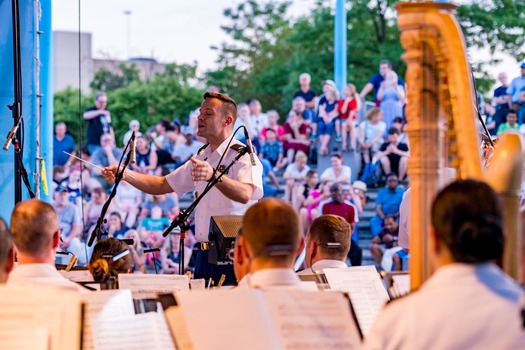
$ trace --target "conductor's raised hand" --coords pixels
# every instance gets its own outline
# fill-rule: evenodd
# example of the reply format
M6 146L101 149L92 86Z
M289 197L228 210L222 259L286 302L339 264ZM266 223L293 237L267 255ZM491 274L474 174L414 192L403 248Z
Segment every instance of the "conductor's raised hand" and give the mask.
M210 164L206 161L199 160L191 156L190 160L192 163L192 168L191 172L193 181L209 181L213 176L214 171Z
M101 173L101 174L106 181L110 184L112 184L114 183L116 178L116 173L118 168L119 167L115 164L104 168Z

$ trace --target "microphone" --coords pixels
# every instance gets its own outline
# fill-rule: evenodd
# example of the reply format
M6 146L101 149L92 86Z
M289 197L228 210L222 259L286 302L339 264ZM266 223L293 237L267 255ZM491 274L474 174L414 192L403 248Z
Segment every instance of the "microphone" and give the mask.
M135 164L136 162L136 136L135 131L133 131L131 139L130 154L130 164Z
M244 127L244 135L246 139L247 147L248 152L250 156L252 166L256 166L256 164L253 152L254 152L254 150L253 145L249 136L248 131L246 127Z
M149 249L144 249L143 251L144 253L148 253L159 252L160 250L160 248L153 248Z
M16 134L20 124L21 123L17 122L15 124L9 133L3 146L3 148L6 152L8 150Z

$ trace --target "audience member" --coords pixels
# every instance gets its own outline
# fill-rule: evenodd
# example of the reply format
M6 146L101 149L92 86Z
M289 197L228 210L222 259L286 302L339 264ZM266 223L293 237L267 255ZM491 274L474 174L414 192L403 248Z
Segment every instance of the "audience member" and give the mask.
M361 102L356 92L355 84L347 84L343 90L343 98L338 102L337 109L341 123L341 132L339 133L342 137L342 151L350 150L352 151L356 149L356 139L357 135L356 128L358 121L357 114L361 106ZM348 134L350 136L350 140L348 143Z
M146 273L146 268L145 264L146 260L146 255L143 251L143 247L137 230L131 229L125 233L125 239L132 239L134 244L128 244L128 248L130 252L133 259L133 263L132 272L135 273Z
M379 73L376 73L364 87L359 95L362 101L364 100L366 95L373 90L374 92L374 101L378 101L377 95L382 83L386 78L388 72L392 71L392 66L390 61L386 60L382 60L379 65ZM406 83L399 77L397 83L404 88Z
M386 129L386 125L384 121L382 121L382 111L378 108L373 108L366 114L366 119L359 124L359 147L362 153L364 163L368 164L372 158L379 150L382 144L384 133Z
M292 101L292 106L291 110L295 111L298 115L304 119L306 123L312 126L312 124L315 120L315 115L313 110L311 109L306 109L306 103L303 97L297 96L299 97L295 97ZM288 120L289 116L288 114L286 118Z
M130 273L133 266L133 259L126 243L115 238L106 238L99 241L95 244L91 258L88 265L88 269L92 275L95 282L106 282L106 285L102 284L103 288L109 284L110 279L114 278L113 288L117 288L118 275L122 273ZM116 256L120 256L115 260Z
M88 121L87 138L87 146L90 154L93 155L96 151L102 147L101 142L102 136L106 134L112 135L114 141L114 133L112 125L111 114L106 108L107 106L107 97L105 93L97 93L95 97L95 105L87 109L83 114L83 118Z
M497 265L502 261L505 241L502 206L498 195L487 185L476 180L458 180L441 191L434 200L431 211L431 227L429 231L430 259L433 275L416 291L398 301L388 304L377 318L365 343L365 349L401 349L405 348L422 349L520 349L525 347L525 336L521 312L525 295L522 287L503 272Z
M314 141L318 135L317 131L318 127L318 122L320 119L319 111L320 112L319 106L326 105L327 101L326 94L330 91L334 91L337 89L334 81L330 80L326 80L321 83L323 93L316 101L316 106L314 112L314 119L312 120L311 127L312 134L311 135L311 140ZM325 110L326 112L326 107Z
M114 136L111 134L103 134L100 140L101 147L97 149L94 153L92 153L91 161L93 164L103 168L114 164L118 164L121 158L123 153L120 149L116 147L115 142ZM92 167L91 181L98 181L101 186L106 189L110 188L109 184L102 177L100 168Z
M289 119L285 122L284 127L285 132L283 146L286 153L288 163L292 163L297 152L301 151L308 155L310 147L310 141L308 135L309 129L307 123L293 110L289 112Z
M282 142L285 134L286 132L283 126L278 124L279 119L279 115L277 111L275 110L270 110L267 112L268 118L268 126L262 130L260 135L261 141L267 140L267 136L266 133L268 129L271 129L275 131L277 139Z
M11 234L4 219L0 217L0 285L6 283L8 278L9 274L13 268L14 264L14 251L12 243Z
M399 131L395 128L389 128L387 142L383 143L374 157L379 160L385 174L395 173L398 177L399 181L401 181L406 177L408 160L410 153L407 145L399 142L398 135L399 137Z
M267 114L262 112L262 107L260 101L256 99L252 99L249 104L250 112L251 112L250 119L250 137L257 143L256 147L258 148L259 144L258 137L264 128L268 127L268 118Z
M165 239L162 234L166 228L170 226L171 222L167 218L163 216L162 210L159 206L155 206L151 208L150 215L142 220L141 224L139 228L139 233L141 241L154 248L160 248L163 244Z
M305 183L306 179L306 175L310 169L310 167L306 165L307 157L305 153L301 151L298 151L295 156L295 161L287 166L285 171L282 177L286 180L286 184L284 198L287 202L291 203L295 208L300 209L297 205L298 195L298 191L302 191L302 188Z
M12 285L30 286L37 285L50 286L71 289L78 291L86 290L79 285L64 278L56 269L54 264L56 251L60 241L60 222L53 206L43 201L36 199L31 199L17 203L13 211L10 219L11 226L10 230L17 255L18 264L9 275L7 284Z
M325 95L325 103L319 105L319 112L317 122L317 132L319 136L320 143L319 154L324 155L328 155L328 146L334 130L340 130L337 107L337 103L339 99L339 95L338 91L334 89L335 90L328 90ZM340 134L336 134L336 139L338 142L342 142Z
M383 221L386 215L390 214L397 218L399 217L399 209L403 196L404 190L398 186L399 181L396 174L391 173L387 175L387 187L380 190L377 195L376 202L376 214L370 221L371 230L374 237L380 233L383 227Z
M398 259L397 263L393 263L393 254L396 252L391 248L395 248L396 251L402 249L402 248L398 246L399 226L396 217L390 214L384 216L384 226L377 236L372 239L370 246L372 256L378 265L379 265L386 271L391 271L393 266L395 270L401 270L401 267Z
M78 209L73 203L69 202L68 193L66 188L59 186L55 191L53 197L54 200L53 205L59 220L59 225L61 233L61 241L59 244L59 248L63 251L69 252L75 255L78 259L78 265L84 266L87 262L87 258L81 242L82 228L82 219ZM63 259L59 259L61 263Z
M359 197L361 204L363 208L365 207L368 199L366 195L367 189L367 184L363 182L358 180L353 182L352 185L353 190L355 195Z
M135 131L135 137L143 136L141 135L143 134L139 131L140 127L140 123L138 120L134 119L129 122L129 130L124 134L123 139L123 146L125 147L131 138L133 131Z
M180 232L174 232L169 235L169 238L165 240L160 252L160 259L162 271L163 274L179 274L180 256ZM184 270L186 269L191 259L192 249L184 245Z
M236 251L242 256L235 259L236 263L247 261L249 274L245 285L249 287L267 289L283 287L288 288L301 288L300 280L293 270L293 265L303 243L297 211L291 206L282 200L275 198L264 198L249 208L243 217L242 232L239 236L239 246Z
M108 238L114 238L121 239L125 238L125 234L130 228L124 224L121 216L120 213L115 211L110 213L108 227L106 233Z
M237 106L238 112L238 116L235 123L233 129L234 133L239 127L244 126L248 131L251 137L252 133L253 132L250 125L250 110L249 106L245 103L241 103ZM247 144L245 137L245 134L241 128L235 135L236 139L244 144Z
M347 257L350 250L351 241L350 238L351 229L349 223L342 217L335 215L322 215L313 221L305 240L306 248L306 255L305 262L308 269L303 270L298 274L323 273L325 268L344 268L348 267L346 263Z
M194 130L189 127L185 127L183 130L185 141L186 142L177 144L173 150L172 157L175 162L175 168L177 168L185 163L189 158L198 153L199 149L204 146L204 143L196 140L194 140Z
M399 132L398 139L399 143L402 143L406 144L409 148L409 140L408 136L406 132L404 132L405 122L403 118L401 117L395 117L392 122L392 127L396 128Z
M279 170L285 167L288 161L284 156L284 149L282 144L277 138L276 133L274 129L266 128L265 131L266 136L266 140L261 146L259 154L259 158L268 160L274 170Z
M509 99L507 95L508 81L508 75L504 72L498 73L498 79L502 85L495 89L493 94L492 103L495 108L495 112L491 119L494 123L491 130L494 130L494 135L502 123L506 122L506 116L510 107ZM487 127L489 127L489 123L487 123Z
M522 93L525 88L525 62L523 62L520 67L521 69L521 75L513 79L505 92L508 96L508 100L512 102L511 108L518 112L518 122L521 126L525 121L525 99L522 98Z
M518 117L515 110L509 110L506 119L507 121L499 125L497 132L497 136L500 136L502 133L510 131L519 131L520 129L519 125L518 124Z
M162 212L162 216L166 217L167 219L172 220L179 215L180 209L179 204L177 198L175 194L166 195L165 193L160 195L148 195L146 200L142 207L139 219L142 220L150 214L152 208L156 206L160 208Z
M393 71L389 71L386 75L385 80L381 84L377 94L377 98L380 102L379 106L382 111L384 121L388 130L392 126L392 122L394 118L403 115L403 107L405 99L405 93L404 86L398 84L398 75Z
M330 159L331 163L331 167L329 167L322 173L321 178L321 182L326 183L332 183L337 182L342 183L349 184L351 179L351 169L349 166L343 165L344 160L341 153L332 153Z
M122 180L119 185L116 195L114 199L115 206L118 210L123 221L127 227L134 227L136 223L140 208L143 202L143 193L128 183Z
M53 140L53 166L62 166L69 167L74 159L75 158L63 152L67 152L74 155L76 149L75 142L72 136L67 133L67 128L66 124L62 122L58 122L55 127L55 134Z
M331 197L325 186L320 186L319 177L318 172L311 170L306 174L306 182L304 186L304 191L298 199L299 213L304 235L307 233L312 222L318 215L318 208L320 203Z
M148 141L144 136L138 136L136 143L136 163L131 165L131 169L137 172L144 174L154 174L157 168L158 162L158 157L156 152L152 150Z
M301 97L305 102L305 107L309 110L313 110L315 107L317 94L311 88L311 78L310 74L306 73L302 73L299 77L300 90L294 93L293 98Z
M107 195L103 189L99 187L94 189L91 194L91 198L84 207L84 213L83 217L84 221L84 231L90 232L95 226L102 213L102 209L107 199ZM113 211L115 204L111 203L107 210L105 219L109 219L109 214Z

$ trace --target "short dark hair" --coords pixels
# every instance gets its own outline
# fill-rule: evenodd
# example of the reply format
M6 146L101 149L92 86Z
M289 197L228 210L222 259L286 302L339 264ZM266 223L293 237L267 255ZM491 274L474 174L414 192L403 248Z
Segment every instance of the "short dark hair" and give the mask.
M385 65L385 64L390 68L392 68L392 65L390 61L386 59L384 59L380 61L380 65Z
M517 115L518 114L516 110L515 109L511 109L507 112L507 116L509 114L516 114Z
M502 260L505 239L503 229L503 213L499 197L491 187L482 181L470 179L456 181L444 188L436 197L432 205L431 214L431 222L439 238L450 251L455 261L465 263L481 263Z
M237 105L235 101L230 97L226 95L219 93L215 93L207 91L203 96L204 100L208 99L213 98L217 99L221 101L221 106L222 112L224 116L229 115L233 116L233 122L234 124L237 118Z
M394 178L398 179L398 177L396 173L392 172L386 175L386 177L387 181L390 177L396 177Z
M399 130L397 128L393 127L391 127L388 131L388 135L399 135Z
M351 243L350 242L351 226L344 218L336 215L322 215L313 221L309 230L308 235L311 241L315 241L319 246L319 248L323 254L333 257L335 259L341 260L345 259L349 252ZM339 243L339 246L328 247L328 243Z

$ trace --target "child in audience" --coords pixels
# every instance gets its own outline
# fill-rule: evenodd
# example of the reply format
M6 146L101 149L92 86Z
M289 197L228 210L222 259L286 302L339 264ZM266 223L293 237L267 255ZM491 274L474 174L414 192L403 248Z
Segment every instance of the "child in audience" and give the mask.
M179 257L180 241L180 232L173 232L169 235L169 239L166 239L162 248L160 252L160 259L161 263L162 273L167 274L179 274L180 255ZM185 243L184 250L184 269L187 267L190 261L192 253L192 249L190 249Z
M293 162L296 152L301 151L308 155L310 149L309 130L308 124L304 120L296 111L292 110L289 113L289 117L284 126L285 132L283 144L284 150L286 152L287 160L290 165Z
M378 108L373 108L366 114L366 120L359 124L359 140L360 148L363 157L363 161L367 164L370 162L371 158L380 148L383 142L383 138L386 128L386 123L382 119L382 111Z
M337 108L341 125L341 130L339 133L342 137L342 150L344 151L348 150L352 151L356 149L356 126L358 122L357 114L361 106L361 102L357 95L355 85L349 84L345 86L343 91L344 99L339 100ZM347 140L349 133L350 139L349 148Z
M128 230L125 234L125 239L133 239L133 244L127 246L130 251L134 262L132 270L133 273L145 273L146 269L145 264L146 256L143 252L143 249L140 237L137 231L132 229L133 230Z
M160 248L164 242L165 239L162 235L163 231L171 224L168 218L162 216L162 210L159 206L154 206L151 210L150 216L145 218L142 222L139 231L141 241L154 248Z
M277 140L277 136L275 130L266 127L265 132L267 141L262 144L259 155L259 158L267 159L275 170L283 169L287 163L287 159L284 158L284 150L281 142Z

